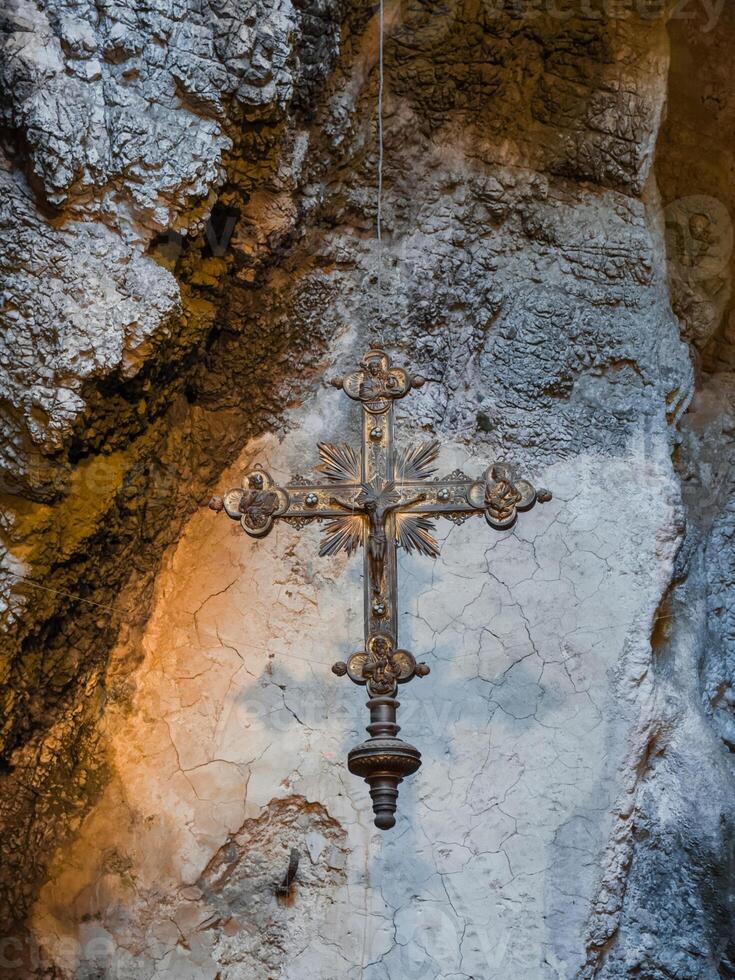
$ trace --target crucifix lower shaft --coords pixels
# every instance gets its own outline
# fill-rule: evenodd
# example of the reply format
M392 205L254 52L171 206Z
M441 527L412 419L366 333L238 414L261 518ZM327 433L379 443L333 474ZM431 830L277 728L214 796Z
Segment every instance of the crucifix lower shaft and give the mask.
M376 826L384 830L394 826L399 782L419 768L422 759L417 749L398 738L396 686L429 673L429 668L398 646L397 599L397 546L432 557L439 555L439 545L433 535L433 518L444 517L459 524L473 515L483 515L490 526L502 531L513 526L519 512L551 498L551 494L515 477L512 468L500 462L488 468L480 479L472 480L458 470L441 479L433 478L440 445L434 441L397 453L393 441L393 403L426 382L393 365L384 350L368 350L358 370L330 383L362 405L362 435L360 456L348 445L319 444L319 482L296 478L283 488L274 484L267 472L258 466L244 475L242 486L211 502L212 507L239 521L248 535L258 538L267 535L278 519L299 529L314 521L325 524L319 555L350 554L363 546L364 561L365 647L332 667L333 672L368 688L371 722L367 730L372 737L348 753L349 771L364 777L370 786Z

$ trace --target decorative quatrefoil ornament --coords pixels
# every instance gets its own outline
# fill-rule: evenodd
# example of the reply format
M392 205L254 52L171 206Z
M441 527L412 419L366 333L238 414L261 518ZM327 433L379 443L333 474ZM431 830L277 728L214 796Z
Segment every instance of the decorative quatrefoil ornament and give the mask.
M242 488L228 491L223 499L224 509L231 518L239 520L244 530L252 537L263 537L269 533L272 528L274 519L282 516L287 512L289 505L289 493L284 489L274 485L270 475L258 465L253 470L243 475Z
M331 669L338 676L348 675L353 682L362 685L367 685L371 697L390 695L395 692L396 684L406 683L415 676L427 676L431 670L425 663L418 664L412 654L405 650L395 648L392 637L386 633L375 633L368 639L367 650L355 653L345 662L336 662Z

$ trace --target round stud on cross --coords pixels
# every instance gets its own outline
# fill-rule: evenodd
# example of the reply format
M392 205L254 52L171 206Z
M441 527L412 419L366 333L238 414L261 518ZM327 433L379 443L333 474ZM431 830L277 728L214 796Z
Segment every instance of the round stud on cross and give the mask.
M437 493L437 500L444 502L450 500L450 491L446 488L441 488Z
M318 497L316 493L310 492L305 496L304 500L305 506L312 508L316 506L318 502Z
M371 441L378 442L382 439L383 435L383 430L380 426L376 426L371 429L370 434Z

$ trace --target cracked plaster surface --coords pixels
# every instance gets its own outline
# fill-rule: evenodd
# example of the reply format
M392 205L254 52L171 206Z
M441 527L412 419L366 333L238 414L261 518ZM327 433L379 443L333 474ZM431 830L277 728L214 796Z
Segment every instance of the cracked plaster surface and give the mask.
M626 454L611 460L590 453L532 475L555 489L552 503L522 516L515 530L498 535L479 521L441 527L441 559L400 559L400 641L429 662L433 673L401 690L403 734L423 751L423 767L401 787L398 826L385 836L373 829L367 787L346 770L345 755L365 725L364 692L333 677L329 664L359 646L361 635L360 561L317 558L317 530L279 527L263 542L252 542L233 524L206 511L194 517L160 573L131 714L106 719L115 776L72 847L59 861L34 910L33 925L51 959L79 975L101 964L139 978L210 977L356 978L569 977L583 968L587 923L600 904L600 862L621 860L606 844L625 824L634 797L629 774L646 745L646 728L654 716L649 639L654 615L670 572L680 533L678 493L666 452L652 454L642 439L632 438ZM272 918L285 917L286 949L272 951L268 937L253 945L251 920L201 886L208 866L224 848L235 848L231 863L249 859L236 842L242 828L275 805L299 797L318 808L330 830L315 828L307 806L297 835L306 869L287 911L273 895L293 833L274 820L262 857L267 867L257 902ZM345 398L323 389L294 416L286 438L265 437L250 446L220 486L231 484L240 468L258 457L281 479L313 460L315 442L355 427ZM485 461L448 442L441 467L480 470ZM324 886L311 892L308 881L322 874Z

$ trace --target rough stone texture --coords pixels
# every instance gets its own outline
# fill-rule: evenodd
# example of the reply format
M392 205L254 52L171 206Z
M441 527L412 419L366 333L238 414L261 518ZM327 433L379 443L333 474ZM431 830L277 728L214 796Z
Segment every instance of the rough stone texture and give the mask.
M231 358L227 347L238 326L217 321L217 307L234 256L225 254L236 216L269 241L240 248L250 281L278 243L268 202L298 186L303 150L296 127L284 137L284 112L318 88L336 52L338 25L328 19L329 5L252 7L245 25L242 11L166 8L101 10L95 5L39 10L29 5L4 9L4 95L3 238L4 330L2 567L2 747L6 768L1 802L4 844L3 910L20 917L45 870L50 838L75 819L96 793L105 763L95 728L105 701L102 673L119 624L131 630L145 615L152 571L216 472L298 392L318 352L325 326L314 309L312 329L272 317L257 344ZM226 72L228 92L220 92L224 111L216 119L177 96L176 67L159 64L172 53L171 32L183 39L178 61L193 78L196 26L204 36L217 28L222 65L199 59L214 79ZM85 107L96 100L109 110L87 131L85 160L109 160L103 175L82 166L59 199L55 193L67 178L53 163L74 157L67 135L85 132ZM102 78L81 79L71 68L93 56L87 49L64 47L71 22L101 50L111 35L122 40L100 59ZM29 118L52 110L70 125L31 128ZM210 409L200 400L197 379L217 378ZM110 160L106 140L119 130L121 159ZM192 174L209 175L196 202L190 195ZM182 141L175 153L158 144L165 129ZM203 221L225 176L229 179L205 227ZM271 283L268 296L275 304L284 284ZM221 158L227 145L234 154L225 173ZM82 86L78 103L69 97L68 87ZM121 85L136 109L126 114ZM263 201L252 190L267 187Z
M733 388L729 333L731 256L728 119L732 12L722 13L715 30L653 13L627 16L605 4L580 4L568 18L507 2L386 2L383 253L375 245L377 28L375 12L355 3L171 4L152 6L16 5L5 11L3 275L7 283L3 402L5 609L2 825L4 915L17 923L1 951L9 975L160 978L573 978L712 978L732 976L733 784L732 466ZM282 528L258 545L206 510L186 518L258 455L281 477L310 469L316 440L356 438L354 410L321 379L350 366L368 341L379 340L432 382L400 406L403 431L440 435L446 470L511 457L555 497L500 537L478 523L442 527L442 559L401 561L401 641L430 662L433 674L404 690L401 722L425 764L401 790L399 827L384 837L372 829L366 787L343 764L365 721L361 694L327 670L361 640L359 562L317 560L315 531ZM303 853L295 895L282 905L273 894L294 845ZM704 125L698 106L709 97L719 109ZM719 151L699 154L702 135Z

